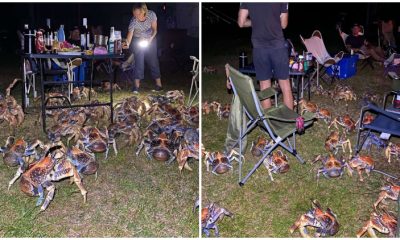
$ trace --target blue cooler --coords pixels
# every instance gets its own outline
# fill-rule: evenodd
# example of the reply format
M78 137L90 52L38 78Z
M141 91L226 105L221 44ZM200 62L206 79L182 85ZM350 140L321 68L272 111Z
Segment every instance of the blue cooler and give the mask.
M83 86L84 84L88 62L84 61L81 65L73 70L75 79L75 81L79 81L81 83L74 84L76 85ZM65 74L61 76L54 76L54 81L68 81L66 74ZM53 62L52 63L52 69L63 69Z
M334 72L334 67L335 69L337 66L338 76L341 79L346 79L351 77L355 75L357 71L357 66L358 56L359 55L356 54L352 55L344 55L344 56L336 65L328 67L326 72L329 76L333 76Z

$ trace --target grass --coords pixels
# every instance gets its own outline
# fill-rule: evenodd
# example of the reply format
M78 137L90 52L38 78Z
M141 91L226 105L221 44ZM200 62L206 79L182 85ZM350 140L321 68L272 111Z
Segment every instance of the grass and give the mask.
M202 168L202 205L215 201L235 214L234 218L225 218L218 224L221 237L300 237L299 231L291 235L288 229L300 215L305 213L311 206L311 199L318 199L324 208L329 207L337 214L340 225L340 231L334 237L355 237L357 232L368 218L379 193L379 188L386 183L384 177L374 173L363 181L359 183L357 173L351 177L346 174L338 179L328 179L321 177L318 186L316 180L316 174L320 164L310 164L317 154L327 154L324 148L324 142L329 133L327 125L321 121L307 129L305 134L297 137L297 147L298 151L306 162L303 166L294 157L289 155L290 171L282 175L274 175L275 182L270 182L266 168L261 166L242 188L238 186L238 164L233 163L233 170L224 175L216 176L206 171L205 167ZM360 97L367 91L378 93L383 99L383 93L390 90L390 80L383 77L383 66L377 66L374 70L367 68L361 71L355 76L342 82L353 87L359 97L357 101L350 102L347 112L343 102L334 103L329 99L320 96L312 95L311 101L316 103L321 107L329 108L335 117L349 112L352 118L356 120L360 112ZM203 65L211 65L217 68L217 74L209 74L203 73L202 82L202 101L227 103L231 101L232 95L228 95L225 89L224 63L228 63L237 68L238 57L236 53L228 52L216 53L205 48L206 53L203 54ZM214 114L202 116L202 141L207 151L223 151L228 120L220 120ZM373 150L372 155L376 163L376 168L399 176L400 162L396 160L389 165L385 159L383 152ZM253 157L249 151L251 142L264 133L257 128L248 136L248 144L243 167L243 174L247 174L258 160ZM397 211L396 205L393 201L389 201L389 210ZM350 135L351 142L355 144L356 133ZM399 142L399 139L392 137L390 141ZM383 237L386 235L377 235Z
M56 184L56 195L46 211L39 213L39 207L35 207L37 198L26 196L20 191L18 181L7 192L7 184L16 172L16 168L8 168L1 161L0 166L0 204L1 208L0 219L0 237L198 237L198 215L192 213L192 207L198 194L198 174L199 166L197 162L190 161L193 172L184 171L183 175L179 173L176 163L169 165L154 161L147 160L143 153L138 157L134 157L134 150L136 146L127 146L120 149L118 157L110 150L109 159L105 160L103 153L96 156L100 164L97 181L93 175L84 177L84 185L88 191L87 204L83 204L83 199L75 184L70 185L68 180L61 181ZM46 139L41 127L37 122L38 114L38 108L30 108L23 125L16 130L16 136L31 140L38 138L42 140ZM182 71L169 72L163 76L164 90L182 89L188 92L191 77L189 73ZM17 66L10 64L2 64L0 75L4 89L13 78L18 76ZM3 145L8 135L8 127L4 122L1 126L0 139L0 144ZM114 93L115 102L131 95L126 87L123 91ZM144 82L140 97L144 97L155 83ZM13 93L20 103L20 89L14 89ZM99 93L99 100L108 100L107 93ZM122 147L124 139L120 137L117 142Z

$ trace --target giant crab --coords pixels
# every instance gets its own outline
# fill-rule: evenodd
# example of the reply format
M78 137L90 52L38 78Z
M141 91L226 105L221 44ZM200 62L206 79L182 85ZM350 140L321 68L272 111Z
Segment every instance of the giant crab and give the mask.
M397 201L399 197L400 189L400 185L389 181L390 185L385 186L380 189L381 191L377 200L374 204L374 208L377 209L378 205L383 201L386 199L390 199L394 201Z
M27 144L23 138L22 138L15 140L14 136L9 136L6 141L6 145L5 146L0 148L0 152L3 153L3 161L6 165L10 167L14 167L21 164L24 153L26 148Z
M215 237L219 237L219 232L217 224L217 222L222 220L224 216L233 217L232 213L226 209L221 207L214 203L211 203L204 207L201 211L201 217L202 231L208 238L210 235L210 230L214 229L214 233Z
M347 134L355 130L356 126L356 122L347 114L343 115L345 116L340 116L333 119L331 123L328 127L329 130L333 125L337 130L338 128L338 124L344 128Z
M386 212L382 213L372 212L369 219L357 233L357 237L359 238L364 235L365 232L369 232L367 233L372 237L377 238L377 236L375 232L375 230L381 233L390 235L388 236L390 237L394 237L395 235L396 230L397 226L397 222L396 217L395 217L391 214Z
M300 108L300 112L302 115L305 111L306 112L316 113L318 109L318 107L315 103L308 101L304 99L301 99L298 103Z
M219 106L217 113L217 115L221 121L222 118L229 118L231 107L232 106L228 103L226 104L222 107L223 106Z
M341 147L341 148L344 154L346 152L346 148L348 148L351 156L352 151L350 139L345 139L346 135L344 133L341 137L339 134L340 133L336 131L332 131L325 141L325 148L326 150L335 154L337 153L339 147Z
M312 235L308 232L308 228L315 228L316 230L314 237L327 236L334 236L339 230L339 224L337 220L337 217L333 211L328 207L324 212L321 207L321 206L317 200L312 200L312 208L305 214L301 215L295 223L290 227L289 231L292 233L297 229L299 229L301 236L307 238L312 237Z
M142 142L139 145L136 152L136 156L138 157L144 146L146 154L148 159L153 159L159 161L167 161L168 164L175 160L176 156L176 151L175 147L173 143L168 137L168 136L164 131L158 134L150 130L147 130L144 135Z
M211 152L213 153L206 152L205 157L206 164L207 170L207 171L211 170L209 168L211 165L212 169L212 173L217 175L219 174L223 174L229 171L232 167L231 163L233 160L240 161L238 157L239 155L233 148L229 154L225 154L220 152Z
M324 108L319 108L315 113L315 117L318 119L323 119L325 123L329 124L331 121L331 117L332 119L331 113L328 109Z
M389 142L389 143L385 150L385 155L388 160L389 164L391 161L391 159L392 155L398 158L396 159L399 159L400 155L400 145L398 142L397 144L395 143Z
M335 178L343 176L344 168L348 166L347 165L345 161L341 158L342 159L338 159L332 154L331 153L329 157L323 157L322 155L318 155L313 162L314 163L321 160L324 166L320 168L317 173L317 181L319 181L319 178L321 173L327 178Z
M363 177L362 176L362 170L363 172L364 170L369 177L369 173L374 169L374 161L370 156L366 155L363 156L357 155L352 158L351 159L348 163L349 174L352 175L353 169L351 168L355 168L357 170L359 177L360 182L364 181Z
M75 183L80 190L85 202L86 202L86 196L87 192L83 185L78 172L74 166L68 161L62 148L54 145L44 157L22 174L20 185L21 191L30 196L40 196L36 204L38 206L42 204L43 200L45 200L40 210L42 211L46 210L50 202L54 198L55 188L54 181L58 181L62 179L72 177ZM44 198L44 188L48 191L46 198Z
M188 158L200 159L199 158L200 145L199 142L199 135L197 130L195 129L189 128L191 129L186 130L181 141L177 155L178 166L180 171L182 172L183 168L188 169L186 170L192 171L187 162Z
M115 155L117 156L118 152L115 139L110 139L108 133L108 129L105 127L104 131L100 131L97 127L86 126L80 129L80 131L81 137L77 140L77 145L84 148L81 149L84 149L94 153L101 153L105 152L105 159L108 159L109 145L112 145L114 150Z
M263 162L268 171L269 176L272 182L273 181L274 181L272 174L273 173L278 174L276 173L282 174L288 172L290 167L288 162L287 157L281 150L278 150L274 152Z
M253 141L251 147L251 152L254 157L261 157L264 153L266 151L272 147L273 141L267 142L267 140L265 137L261 136L260 135L257 139L257 143Z
M18 104L14 97L10 95L11 91L11 90L16 83L16 82L20 80L21 79L14 79L14 81L10 84L6 90L6 95L4 96L0 95L0 121L5 121L9 123L10 131L14 131L17 126L21 125L24 120L24 113L21 106Z
M76 146L72 147L72 148L68 149L66 154L67 154L68 159L76 168L79 173L86 175L96 174L96 178L97 176L97 172L99 165L97 162L93 153L82 150Z

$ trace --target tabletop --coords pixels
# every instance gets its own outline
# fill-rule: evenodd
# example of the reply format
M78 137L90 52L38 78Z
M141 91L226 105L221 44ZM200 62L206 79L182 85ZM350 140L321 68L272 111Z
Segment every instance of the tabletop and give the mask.
M76 54L66 54L68 53L60 54L52 54L54 53L49 54L45 53L39 54L33 54L26 53L28 54L24 54L24 56L32 58L43 59L53 58L60 59L80 58L85 59L120 59L124 58L124 54L106 54L96 55Z

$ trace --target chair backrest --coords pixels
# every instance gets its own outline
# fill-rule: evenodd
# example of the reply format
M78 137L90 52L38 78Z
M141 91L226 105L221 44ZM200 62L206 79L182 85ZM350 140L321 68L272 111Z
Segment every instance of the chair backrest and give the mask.
M261 108L261 104L256 93L254 88L253 81L250 77L241 73L237 70L232 67L228 64L225 65L227 72L227 74L231 83L231 85L236 96L239 97L240 101L244 107L249 118L251 119L255 119L263 115Z
M308 52L311 52L318 62L319 64L324 65L328 59L332 59L332 58L327 51L322 38L322 35L319 30L315 30L309 39L304 39L300 34L300 37L303 43L306 47Z

